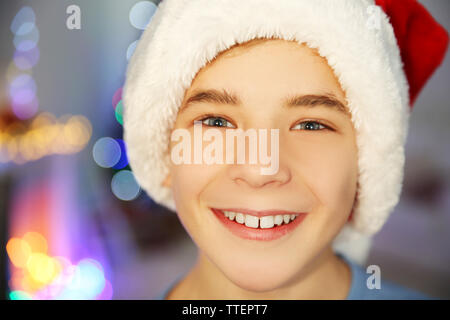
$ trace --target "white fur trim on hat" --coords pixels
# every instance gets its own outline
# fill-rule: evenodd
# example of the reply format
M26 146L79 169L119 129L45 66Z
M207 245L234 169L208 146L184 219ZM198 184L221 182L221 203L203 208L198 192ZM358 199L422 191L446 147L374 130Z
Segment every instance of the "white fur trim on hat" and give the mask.
M149 25L142 35L128 68L123 94L124 110L124 136L130 165L138 182L154 200L175 211L174 200L170 189L161 185L168 173L170 157L168 151L171 130L184 95L198 71L219 53L238 43L243 43L256 38L276 38L296 41L317 49L320 55L326 58L346 93L348 105L357 134L359 177L358 197L353 218L342 231L354 239L372 235L380 229L399 200L403 178L404 158L404 145L408 129L409 106L408 86L394 32L386 14L380 8L378 24L372 25L368 23L374 4L372 0L164 0L159 6Z

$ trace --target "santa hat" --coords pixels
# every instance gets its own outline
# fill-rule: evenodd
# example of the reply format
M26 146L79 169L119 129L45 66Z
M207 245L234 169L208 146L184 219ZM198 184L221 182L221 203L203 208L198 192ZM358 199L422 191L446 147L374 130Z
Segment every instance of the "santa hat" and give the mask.
M258 38L276 38L297 41L317 50L320 55L326 58L345 92L356 134L359 157L358 197L351 217L335 241L335 247L340 248L361 263L370 243L370 237L380 229L399 200L404 172L404 147L408 130L408 120L412 106L420 90L443 59L448 43L448 34L416 0L237 0L164 0L159 4L158 9L142 36L128 67L123 93L124 113L124 136L130 165L139 184L157 202L175 211L175 205L171 189L161 185L169 171L170 156L168 150L170 134L185 93L198 71L220 53L234 45Z

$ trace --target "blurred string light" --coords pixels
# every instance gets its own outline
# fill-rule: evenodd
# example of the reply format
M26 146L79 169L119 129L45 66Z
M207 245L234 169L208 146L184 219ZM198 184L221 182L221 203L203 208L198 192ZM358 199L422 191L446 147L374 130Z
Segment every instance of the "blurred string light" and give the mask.
M122 170L114 174L111 183L111 187L113 192L116 197L122 200L129 201L135 199L139 195L140 189L139 185L137 183L133 174L130 170Z
M132 26L140 30L145 30L157 10L157 6L153 2L149 1L140 1L134 4L129 13L129 20ZM126 53L126 57L128 61L131 58L138 44L138 40L134 40L128 47Z
M117 164L121 157L121 148L119 144L115 139L108 137L103 137L98 140L95 144L93 148L93 156L96 163L100 166L106 168L110 168Z
M84 299L88 300L97 299L107 300L112 298L113 291L111 284L105 277L104 269L98 261L90 258L85 258L75 263L64 257L48 255L48 248L46 239L39 233L35 232L28 232L22 237L13 237L7 242L6 249L9 258L14 268L9 283L10 292L9 297L12 300L37 299L39 300L56 299Z
M33 116L37 112L38 106L38 101L36 95L36 85L34 79L28 74L20 74L11 81L9 88L10 101L15 115L22 119L27 119Z
M36 85L31 76L31 70L39 60L40 56L39 49L37 45L40 37L39 31L36 25L36 18L33 9L26 5L19 10L11 22L10 29L14 36L13 42L16 49L14 55L7 72L7 78L10 85L9 96L12 110L18 118L24 120L33 117L37 112L39 104L36 94Z
M22 164L31 161L37 160L45 156L53 154L72 154L81 151L89 141L92 134L92 126L90 122L86 117L79 115L67 115L57 119L50 113L44 112L35 117L28 126L20 122L14 122L8 125L0 125L0 162L13 162L17 164Z
M40 34L36 26L31 31L23 35L16 34L13 41L15 48L20 51L25 52L23 51L28 51L36 47L40 37Z
M128 167L128 159L126 153L126 146L122 139L114 139L110 137L101 137L95 144L93 148L93 156L94 160L100 167L107 168L112 168L120 171L116 172L113 177L111 183L111 189L113 194L119 199L126 201L130 201L134 199L139 195L141 190L133 174L130 170L119 170ZM144 30L150 22L156 11L157 7L152 1L139 1L132 6L129 13L129 20L132 26L140 30ZM114 110L114 114L117 121L120 125L123 125L123 117L122 88L118 88L115 92L112 99L112 103ZM134 40L128 47L126 53L126 57L127 61L131 58L138 44L138 40Z
M122 91L123 91L122 87L118 89L117 89L113 96L112 102L115 114L115 117L118 122L122 125L123 125L123 115L122 96Z
M104 137L97 140L92 151L93 156L95 161L99 166L104 168L123 169L128 165L128 161L126 152L125 147L125 143L120 139L115 139L108 137Z
M153 2L149 1L140 1L135 4L131 9L129 15L129 19L132 26L138 29L143 30L146 28L152 17L157 10L157 6Z
M138 41L137 39L136 41L132 42L129 46L127 50L126 55L127 60L131 60L130 59L134 52L136 48Z
M113 108L115 109L117 105L121 100L122 98L122 92L123 90L121 86L119 89L117 89L113 96L112 101Z
M34 47L33 49L26 51L22 51L16 50L14 54L14 61L13 61L16 67L21 70L27 70L32 68L39 60L40 56L40 52L38 47Z
M72 206L66 204L73 202L71 188L65 186L69 183L58 175L52 182L53 188L59 190L58 197L45 197L41 193L42 187L32 188L27 196L23 194L25 187L17 188L15 193L22 192L17 197L11 210L11 223L9 228L13 236L7 242L6 251L10 261L9 298L14 300L25 299L111 299L113 294L112 284L105 276L104 265L90 257L86 257L86 249L83 243L77 242L77 246L71 247L69 242L74 240L68 227L72 219L76 221ZM38 43L40 36L36 23L35 13L31 7L21 7L11 23L10 28L14 36L13 42L15 50L12 62L8 66L6 75L10 106L14 116L0 116L0 162L14 162L19 164L38 159L50 154L70 154L80 151L88 142L92 134L92 126L88 119L79 115L65 115L58 119L50 113L37 114L39 103L37 97L37 89L32 70L40 58ZM50 254L46 239L51 239L52 249L63 253L57 256ZM42 233L25 231L36 229L29 227L33 223ZM61 208L63 212L56 212L55 206ZM51 234L46 238L41 234ZM97 253L96 258L102 255Z
M123 107L122 100L120 100L118 104L116 106L115 111L115 115L116 119L119 124L123 125Z
M123 140L119 139L115 139L115 141L119 144L121 151L121 155L118 162L112 167L115 169L121 169L125 168L128 164L128 160L126 152L125 144Z
M94 145L93 150L93 157L95 162L100 166L104 168L122 169L126 167L128 163L124 141L120 139L115 139L108 137L103 137L98 140Z
M126 153L126 147L124 141L120 139L114 139L110 137L101 137L95 144L93 148L93 157L95 162L100 166L104 168L112 168L118 170L123 169L128 166L128 159ZM113 194L119 199L126 201L130 201L136 198L139 194L141 190L134 177L133 173L129 170L122 170L115 173L111 182L111 189ZM140 1L133 5L129 13L129 19L132 26L140 30L144 30L148 25L157 9L157 7L152 1ZM114 110L114 114L117 121L120 125L123 125L123 117L122 86L115 91L112 99L112 103ZM135 40L127 47L126 56L127 62L134 53L139 40Z
M10 28L14 35L24 35L28 33L34 28L35 28L35 14L32 8L27 6L26 7L22 7L18 12L11 23Z

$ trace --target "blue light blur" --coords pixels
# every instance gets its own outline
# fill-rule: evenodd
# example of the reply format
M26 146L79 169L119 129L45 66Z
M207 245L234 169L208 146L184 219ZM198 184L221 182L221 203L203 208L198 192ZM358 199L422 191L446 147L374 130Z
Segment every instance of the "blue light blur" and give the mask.
M101 137L95 144L93 148L93 157L96 163L100 166L105 168L109 168L114 166L120 161L121 157L121 153L122 153L120 144L112 138L108 137Z
M136 29L144 30L147 26L157 9L157 6L153 2L149 1L140 1L131 8L129 16L130 22Z
M139 195L140 189L139 185L138 185L132 172L128 170L123 170L116 173L113 177L111 183L111 187L113 192L116 197L122 200L126 201L130 201L134 199Z
M119 160L116 165L113 166L114 169L122 169L124 168L129 164L126 152L125 144L123 140L121 139L115 139L118 144L120 145L121 151L121 155Z
M26 7L21 8L15 16L12 22L11 23L10 28L13 33L13 34L21 36L26 34L30 32L35 26L35 15L34 11L31 7L27 6L24 6Z

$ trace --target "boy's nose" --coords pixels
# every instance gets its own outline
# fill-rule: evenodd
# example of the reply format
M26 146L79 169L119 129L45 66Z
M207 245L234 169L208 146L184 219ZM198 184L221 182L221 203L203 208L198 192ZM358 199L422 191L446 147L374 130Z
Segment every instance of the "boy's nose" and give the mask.
M269 165L253 164L246 164L234 164L228 165L228 175L233 181L239 185L247 185L253 188L258 188L270 185L275 186L279 186L283 185L287 183L291 180L291 173L289 169L280 162L279 167L275 174L265 175L261 173L261 169L265 168Z

